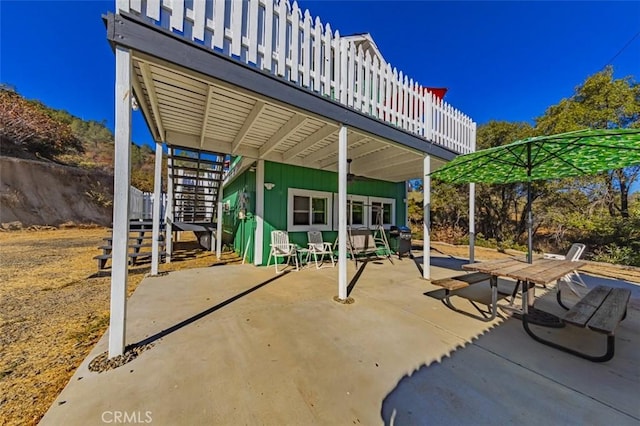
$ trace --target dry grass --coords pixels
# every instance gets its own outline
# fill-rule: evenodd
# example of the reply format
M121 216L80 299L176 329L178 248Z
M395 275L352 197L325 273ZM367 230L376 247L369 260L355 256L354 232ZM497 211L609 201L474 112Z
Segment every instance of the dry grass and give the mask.
M8 425L19 424L36 424L66 384L73 373L108 327L110 278L108 273L97 273L97 263L92 257L102 252L97 249L108 231L103 228L91 229L67 229L33 232L0 232L0 355L0 423ZM161 271L210 266L218 261L214 254L197 249L197 245L191 242L178 243L178 261L161 266ZM130 269L128 288L130 295L149 270L149 265L143 265Z
M73 228L47 231L0 233L0 381L0 422L7 425L22 424L36 424L69 380L73 373L108 327L110 276L96 273L97 266L93 256L101 253L97 248L108 231L104 228L80 229ZM194 242L182 242L177 245L176 262L161 265L161 271L166 271L209 266L218 262L214 254L200 250ZM584 270L636 282L640 281L639 269L618 268L612 265L590 263ZM431 248L448 255L463 257L468 256L468 247L433 242ZM148 264L130 269L128 290L131 295L149 269ZM477 260L486 260L509 256L496 250L477 247L476 255ZM225 262L233 259L233 254L227 254L220 260Z

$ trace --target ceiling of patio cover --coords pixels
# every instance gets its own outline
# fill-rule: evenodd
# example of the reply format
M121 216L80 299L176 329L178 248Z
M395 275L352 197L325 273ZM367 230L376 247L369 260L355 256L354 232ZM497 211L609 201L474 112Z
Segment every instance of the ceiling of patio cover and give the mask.
M534 137L460 156L431 174L433 178L452 183L510 183L552 179L591 174L640 164L640 129L611 129L593 130L587 129L561 134Z

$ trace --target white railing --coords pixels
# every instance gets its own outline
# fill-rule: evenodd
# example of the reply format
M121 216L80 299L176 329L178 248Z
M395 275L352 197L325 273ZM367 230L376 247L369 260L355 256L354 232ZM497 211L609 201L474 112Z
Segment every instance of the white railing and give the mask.
M143 220L153 219L153 213L154 194L149 192L144 192L132 186L130 188L130 194L129 215L130 219ZM165 212L167 193L161 193L161 209L160 218L164 217L164 212Z
M295 1L291 4L287 0L116 0L117 6L122 10L134 13L195 42L277 75L301 86L332 98L343 104L385 121L459 153L474 151L476 125L469 117L434 95L416 81L356 45L353 41L343 38L327 24L323 25L318 17L313 20L308 10L303 12Z

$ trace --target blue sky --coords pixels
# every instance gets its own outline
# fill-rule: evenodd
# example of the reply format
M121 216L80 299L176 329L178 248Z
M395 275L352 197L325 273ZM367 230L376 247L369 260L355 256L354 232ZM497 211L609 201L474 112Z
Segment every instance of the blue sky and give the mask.
M640 35L620 51L640 30L640 2L546 2L316 1L300 0L299 5L344 34L370 32L386 60L426 86L447 87L449 91L445 99L481 124L491 120L530 121L543 114L546 108L571 95L575 87L604 66L617 54L613 62L616 77L632 75L637 81L640 75ZM105 120L113 128L114 106L113 102L114 56L107 41L101 14L114 10L114 1L0 1L0 81L15 86L22 95L86 119ZM138 112L134 117L133 140L140 144L153 142Z

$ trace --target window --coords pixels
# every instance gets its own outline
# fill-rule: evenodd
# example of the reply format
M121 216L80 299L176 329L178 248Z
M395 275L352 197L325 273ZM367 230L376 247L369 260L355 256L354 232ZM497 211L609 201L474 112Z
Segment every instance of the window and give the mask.
M326 192L289 188L288 193L288 231L331 230L331 218L332 194Z
M370 214L370 227L374 227L381 223L386 230L391 226L395 224L395 199L373 197L369 197L371 207Z
M348 194L347 199L347 225L354 228L368 227L368 215L367 213L369 209L368 202L368 197L356 195ZM333 218L334 230L338 230L338 194L334 194L334 201Z
M348 213L349 211L348 220L348 225L358 226L357 225L363 226L365 224L364 219L365 221L364 206L364 202L360 201L349 201L348 204Z

